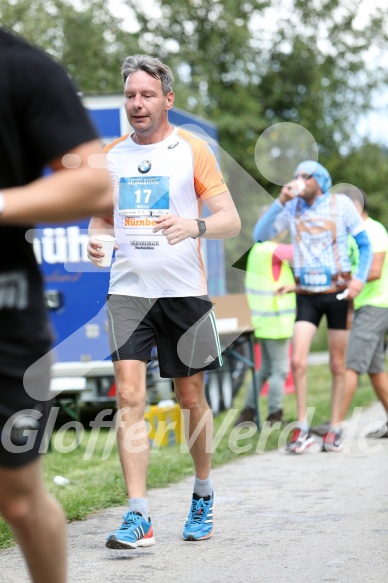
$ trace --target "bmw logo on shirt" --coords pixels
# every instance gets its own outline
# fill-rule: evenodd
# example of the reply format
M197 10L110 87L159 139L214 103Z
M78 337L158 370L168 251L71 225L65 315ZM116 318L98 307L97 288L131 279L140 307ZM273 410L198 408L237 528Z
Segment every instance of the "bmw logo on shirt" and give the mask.
M148 173L151 168L151 162L147 160L145 160L141 162L138 167L138 171L143 174Z

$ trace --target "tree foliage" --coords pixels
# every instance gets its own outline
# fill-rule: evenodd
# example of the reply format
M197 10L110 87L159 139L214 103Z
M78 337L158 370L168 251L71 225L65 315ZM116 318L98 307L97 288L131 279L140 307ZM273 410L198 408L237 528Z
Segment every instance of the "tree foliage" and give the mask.
M313 134L319 145L322 157L327 159L346 145L351 137L360 114L370 107L371 90L385 81L383 71L376 66L367 70L364 59L372 49L382 47L386 39L387 15L377 13L360 27L356 26L357 10L362 0L328 0L317 2L301 0L291 0L286 10L284 0L235 2L231 0L156 0L161 10L146 14L138 0L124 0L136 16L142 32L138 42L142 50L162 57L178 72L177 99L180 106L211 118L219 127L223 146L254 176L260 177L254 167L252 144L261 132L274 122L289 121L301 124ZM276 15L276 27L270 33L267 29L268 19Z
M86 94L97 94L113 92L122 92L122 84L120 76L120 68L125 56L139 50L135 34L131 36L124 30L121 19L112 15L104 0L83 0L75 4L68 0L0 0L0 16L2 25L22 35L31 42L44 49L64 65L82 92Z

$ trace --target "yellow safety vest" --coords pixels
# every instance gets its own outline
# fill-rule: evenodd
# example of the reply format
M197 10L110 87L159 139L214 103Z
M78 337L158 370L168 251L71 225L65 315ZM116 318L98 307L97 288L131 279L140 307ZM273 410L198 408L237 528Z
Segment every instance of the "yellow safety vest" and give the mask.
M277 244L270 241L260 243L256 243L252 248L248 256L246 277L245 282L246 292L251 313L252 322L255 329L256 338L277 339L290 338L293 332L296 310L296 293L290 293L279 296L274 293L280 286L294 284L294 277L291 268L287 262L282 262L279 279L275 281L272 271L272 260Z

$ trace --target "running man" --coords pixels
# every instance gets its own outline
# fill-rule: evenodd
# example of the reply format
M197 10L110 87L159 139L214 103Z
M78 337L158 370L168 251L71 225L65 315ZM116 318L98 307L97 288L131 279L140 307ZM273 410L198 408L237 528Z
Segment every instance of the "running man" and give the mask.
M315 161L304 161L297 167L294 178L304 181L305 188L301 194L297 194L297 183L292 181L283 187L278 198L263 217L256 223L253 236L255 241L268 240L285 228L290 231L294 248L294 269L297 297L297 313L292 342L292 369L297 398L298 424L286 448L287 452L302 453L315 442L309 431L309 422L306 418L307 404L307 360L311 345L322 317L326 315L328 327L328 343L332 381L330 430L324 435L322 451L342 451L341 432L336 426L339 421L339 411L345 381L346 355L352 311L350 302L360 293L367 278L372 258L371 248L364 224L352 203L346 195L329 193L332 183L330 175L325 167ZM354 236L359 252L359 262L357 270L352 277L348 251L348 234ZM347 289L347 300L338 300L337 295Z
M168 112L174 104L173 77L169 68L159 60L146 55L135 55L127 58L122 67L126 115L134 132L119 139L107 147L107 156L114 182L115 214L94 216L90 225L89 257L97 266L103 255L93 235L102 230L115 235L118 247L112 268L107 306L110 328L110 343L118 391L118 406L121 413L121 426L118 430L118 448L129 499L129 508L120 527L108 536L106 546L117 550L154 545L153 529L148 509L146 482L150 456L150 448L144 420L146 400L146 367L153 345L157 345L161 376L174 379L175 394L180 407L185 411L186 436L190 439L199 424L200 428L190 449L196 473L189 516L183 531L183 538L188 541L207 539L212 535L214 495L211 474L211 445L206 440L212 433L212 415L204 396L204 370L220 367L221 354L212 305L207 293L207 284L201 256L200 238L222 239L239 235L240 220L231 196L225 184L214 155L207 143L190 133L169 125ZM200 219L203 202L211 214L205 219Z

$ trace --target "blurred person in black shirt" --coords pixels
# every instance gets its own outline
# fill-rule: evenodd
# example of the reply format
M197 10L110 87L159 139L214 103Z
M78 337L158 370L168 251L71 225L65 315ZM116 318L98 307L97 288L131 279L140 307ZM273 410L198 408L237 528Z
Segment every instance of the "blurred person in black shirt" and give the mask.
M43 283L31 244L25 234L36 223L70 220L110 211L112 202L110 177L101 160L101 169L88 165L89 157L101 155L101 144L73 85L66 72L44 53L10 32L0 29L0 234L0 512L11 527L23 551L32 579L35 583L63 583L66 579L65 517L59 505L49 494L45 488L39 450L47 421L50 377L49 359L44 357L49 352L51 339L43 296ZM33 364L34 378L28 380L38 387L38 395L31 394L25 375ZM43 170L48 166L53 172L43 178Z

